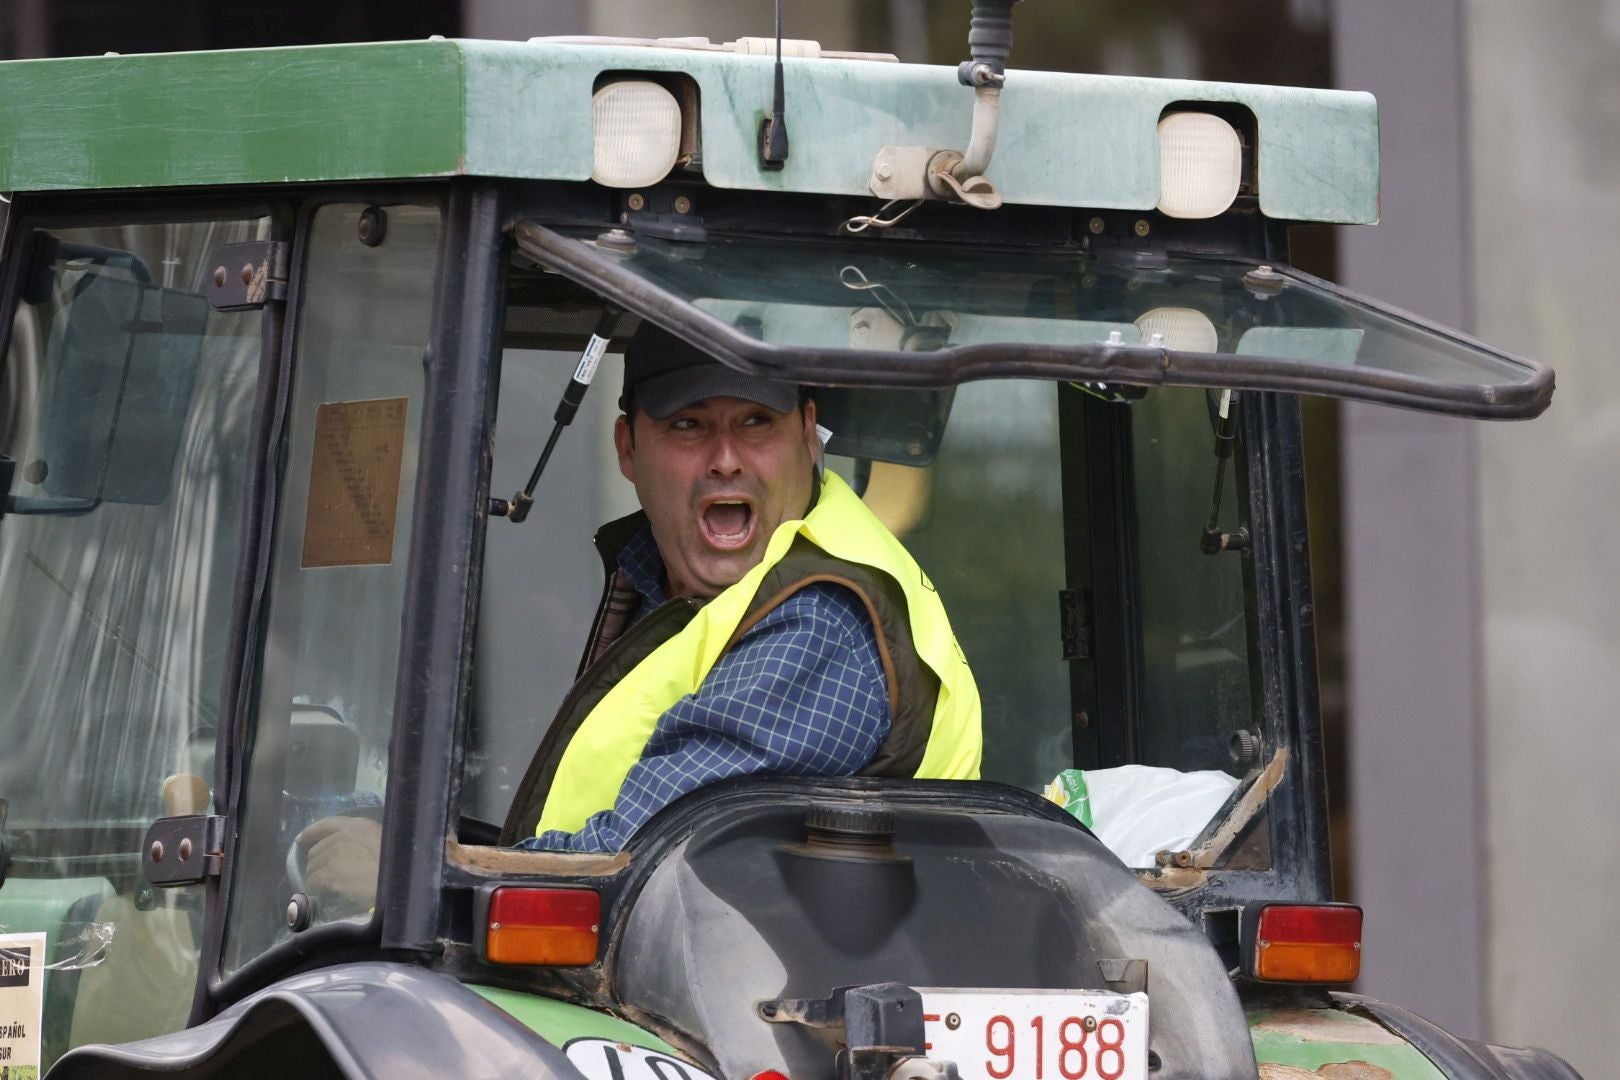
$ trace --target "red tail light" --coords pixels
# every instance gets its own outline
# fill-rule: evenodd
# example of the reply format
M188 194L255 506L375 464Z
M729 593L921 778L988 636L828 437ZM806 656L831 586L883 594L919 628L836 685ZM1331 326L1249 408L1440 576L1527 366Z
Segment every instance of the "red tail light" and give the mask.
M599 894L592 889L500 887L490 893L484 943L484 957L491 963L525 965L580 966L594 963L598 950L601 902Z
M1318 905L1270 904L1261 909L1252 935L1251 972L1256 979L1274 982L1309 983L1350 983L1359 975L1362 926L1362 909L1352 905Z

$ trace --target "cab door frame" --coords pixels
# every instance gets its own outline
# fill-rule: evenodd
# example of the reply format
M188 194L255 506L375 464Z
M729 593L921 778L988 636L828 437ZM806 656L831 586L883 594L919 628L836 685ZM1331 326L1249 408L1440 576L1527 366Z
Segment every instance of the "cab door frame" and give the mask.
M234 797L236 729L243 697L251 681L247 668L253 631L255 591L268 553L268 525L264 495L273 481L273 453L287 380L286 303L275 298L262 305L258 383L252 408L240 537L236 558L227 652L223 667L215 741L212 812L227 815ZM18 193L4 209L0 226L0 358L6 355L30 258L25 248L38 229L206 221L232 215L268 216L271 222L271 242L292 243L296 216L293 202L281 192L246 191L232 195L215 192L145 194L86 192ZM208 964L216 952L222 919L222 882L219 875L203 878L203 932L198 944L198 977L193 993L189 1024L204 1016Z
M431 839L452 837L453 732L470 686L471 604L477 593L489 488L491 384L499 364L499 315L504 271L501 185L490 181L457 177L443 184L324 186L299 200L281 352L282 378L272 424L261 446L269 476L257 493L255 520L261 541L242 639L253 644L236 690L235 738L227 751L232 768L225 868L217 889L228 898L236 884L245 765L256 706L254 668L261 661L270 584L270 550L281 486L277 474L298 354L298 330L307 256L307 231L315 208L332 202L432 198L443 208L444 220L425 368L424 401L397 673L376 903L371 919L319 925L272 946L226 977L222 970L228 917L214 919L206 942L192 1024L202 1022L237 1000L328 958L411 957L426 960L440 953L445 844Z

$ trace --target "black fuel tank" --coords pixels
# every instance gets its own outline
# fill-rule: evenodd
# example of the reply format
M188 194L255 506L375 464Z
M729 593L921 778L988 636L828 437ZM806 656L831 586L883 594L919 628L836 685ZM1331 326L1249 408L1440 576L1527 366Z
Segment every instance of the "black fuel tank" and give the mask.
M745 1078L765 1069L778 1069L797 1080L832 1080L835 1046L828 1032L762 1020L758 1006L774 999L827 997L837 987L893 982L915 987L1079 989L1109 990L1101 960L1146 960L1155 1079L1257 1076L1246 1019L1226 969L1201 932L1144 885L1078 822L1033 794L995 784L898 781L791 782L776 786L756 780L700 800L681 822L660 822L662 842L638 855L608 965L617 998L633 1009L660 1016L710 1049L726 1077Z

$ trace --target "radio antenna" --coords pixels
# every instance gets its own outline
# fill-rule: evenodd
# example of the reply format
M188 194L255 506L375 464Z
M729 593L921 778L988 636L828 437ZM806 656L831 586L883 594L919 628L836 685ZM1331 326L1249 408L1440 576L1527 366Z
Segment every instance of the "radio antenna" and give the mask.
M773 171L782 170L789 156L789 143L784 112L785 106L784 78L782 60L782 0L775 0L775 55L773 97L770 116L762 121L759 138L760 165L764 169Z

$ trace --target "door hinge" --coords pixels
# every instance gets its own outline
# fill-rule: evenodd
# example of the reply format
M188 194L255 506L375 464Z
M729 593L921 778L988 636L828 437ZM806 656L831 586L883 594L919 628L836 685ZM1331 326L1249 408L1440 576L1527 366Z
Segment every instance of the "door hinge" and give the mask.
M143 874L152 886L160 888L198 884L210 877L218 877L222 868L225 818L217 815L186 815L159 819L148 829L143 848Z
M11 491L15 480L16 462L8 456L0 453L0 518L11 506ZM0 825L3 825L3 815L0 815ZM2 806L4 800L0 800Z
M263 307L265 303L285 301L290 261L290 245L284 241L253 241L225 244L213 251L209 263L212 267L206 290L207 298L212 308L224 311L245 310Z
M10 860L10 846L8 838L4 830L8 814L8 801L0 797L0 886L4 885L9 868Z
M1062 659L1067 660L1091 659L1093 653L1093 640L1094 620L1093 591L1088 588L1059 590L1060 614L1060 630L1062 646Z

